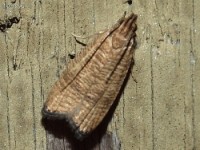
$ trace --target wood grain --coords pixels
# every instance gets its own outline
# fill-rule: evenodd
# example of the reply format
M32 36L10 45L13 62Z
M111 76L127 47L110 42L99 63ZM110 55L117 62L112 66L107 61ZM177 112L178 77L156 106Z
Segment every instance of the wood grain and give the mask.
M106 0L96 1L84 0L74 1L70 0L64 1L26 1L23 0L14 2L15 6L9 1L4 1L0 3L0 19L3 20L6 16L21 17L19 24L14 24L5 32L0 32L0 103L0 147L5 150L38 149L53 149L51 145L56 145L63 149L74 149L78 147L76 142L71 140L70 136L60 136L49 131L46 134L41 122L41 109L51 87L64 69L69 59L68 53L74 51L77 53L82 47L76 43L71 33L83 36L90 36L97 32L112 26L124 11L138 13L138 21L137 40L138 44L135 55L135 64L132 73L137 82L131 77L130 77L114 114L108 126L111 136L96 136L100 134L106 133L99 129L90 141L84 141L86 145L82 144L82 149L106 149L105 139L115 145L121 145L121 150L140 149L150 150L171 149L200 149L200 102L199 98L200 84L200 51L198 50L200 46L200 37L199 33L200 27L200 0L195 0L191 1L187 0L150 1L144 0L133 1L132 5L124 4L122 0ZM87 43L87 39L82 40L82 42ZM6 9L3 5L9 5ZM52 123L53 127L57 125Z

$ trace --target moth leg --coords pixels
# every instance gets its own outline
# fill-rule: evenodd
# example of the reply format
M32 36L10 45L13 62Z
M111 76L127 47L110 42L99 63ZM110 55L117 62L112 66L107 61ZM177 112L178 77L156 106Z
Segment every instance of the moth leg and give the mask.
M75 38L75 40L76 42L81 45L85 47L87 46L87 44L82 42L76 38L82 39L86 39L91 37L92 36L88 36L84 37L79 35L77 35L73 33L70 34Z
M77 38L84 39L90 38L94 36L94 35L92 35L85 37L78 35L77 35L73 33L70 34L75 38L75 39L77 43L85 47L88 45L78 40ZM69 52L68 57L69 55L70 59L74 59L76 55L75 51L71 51L73 52ZM95 34L95 38L96 37L98 37L96 35L98 34ZM100 33L99 31L98 36ZM101 31L101 33L102 33L102 32Z
M75 39L78 38L84 39L89 38L91 37L89 36L84 37L79 35L78 35L74 33L71 33L71 34Z
M85 47L87 44L84 43L78 40L78 38L81 39L89 39L88 42L89 43L90 43L92 38L95 39L101 34L105 32L106 31L99 31L99 32L92 35L87 36L85 37L78 35L77 35L73 33L71 33L74 38L75 38L76 42L80 44Z

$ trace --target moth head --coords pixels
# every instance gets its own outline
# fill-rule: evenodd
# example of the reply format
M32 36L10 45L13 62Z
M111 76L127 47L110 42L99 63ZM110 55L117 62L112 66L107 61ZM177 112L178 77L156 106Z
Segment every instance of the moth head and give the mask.
M128 45L130 40L131 40L131 39L136 37L136 33L135 32L137 28L136 24L135 24L137 17L136 15L132 13L129 17L125 18L121 21L119 26L114 32L112 38L112 45L114 49L122 48Z

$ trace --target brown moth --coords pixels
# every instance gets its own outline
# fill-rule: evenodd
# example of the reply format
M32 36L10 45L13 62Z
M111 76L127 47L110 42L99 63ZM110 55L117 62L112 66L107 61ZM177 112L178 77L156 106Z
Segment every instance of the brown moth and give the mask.
M136 44L135 39L136 24L135 24L137 16L133 13L125 19L125 15L112 27L100 34L82 51L72 60L68 63L67 68L63 73L59 80L55 84L51 90L45 103L42 112L44 117L52 117L65 119L73 130L77 139L81 139L92 132L101 122L107 113L117 96L132 62L135 44Z

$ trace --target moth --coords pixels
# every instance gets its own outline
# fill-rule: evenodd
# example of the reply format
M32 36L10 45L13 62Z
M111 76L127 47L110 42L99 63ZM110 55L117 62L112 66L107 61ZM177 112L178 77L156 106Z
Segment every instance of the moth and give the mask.
M136 35L136 22L137 16L133 13L127 17L123 16L118 22L109 29L101 33L89 44L72 60L68 63L66 69L52 88L45 103L42 111L43 117L52 118L65 119L69 126L74 132L75 137L78 139L82 139L89 134L98 126L105 116L115 100L127 74L133 59L134 49L136 43L135 39Z

